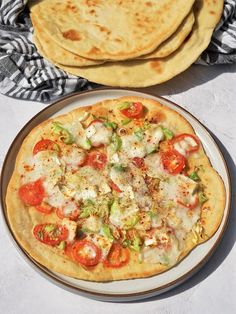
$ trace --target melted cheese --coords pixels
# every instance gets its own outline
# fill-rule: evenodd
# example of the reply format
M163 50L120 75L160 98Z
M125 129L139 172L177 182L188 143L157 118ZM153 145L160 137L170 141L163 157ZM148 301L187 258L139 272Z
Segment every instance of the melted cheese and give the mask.
M129 158L139 157L141 158L145 156L146 154L146 149L142 141L138 140L136 136L133 134L131 135L125 135L121 137L122 141L122 152Z
M189 137L186 137L182 140L175 143L174 145L174 149L178 151L181 154L186 157L188 154L189 149L190 147L194 147L198 145L196 144L195 140L192 137L188 136Z
M110 143L112 135L112 129L104 126L103 122L100 122L99 121L92 123L86 130L86 135L89 139L92 145L96 147L102 145L107 145Z
M163 166L161 161L160 154L156 153L155 153L148 155L144 160L147 173L147 175L153 178L160 178L167 177L168 175Z
M109 239L106 237L99 234L94 234L87 237L87 238L101 249L102 255L102 260L104 260L108 254L111 248L113 241L114 240Z
M74 240L76 236L77 224L76 222L68 219L69 218L64 218L61 223L63 225L67 228L68 232L68 234L67 241L69 242L73 242L73 240Z
M74 170L78 168L84 161L86 157L85 152L82 150L70 145L67 145L63 152L62 158L61 159L65 164L67 167Z

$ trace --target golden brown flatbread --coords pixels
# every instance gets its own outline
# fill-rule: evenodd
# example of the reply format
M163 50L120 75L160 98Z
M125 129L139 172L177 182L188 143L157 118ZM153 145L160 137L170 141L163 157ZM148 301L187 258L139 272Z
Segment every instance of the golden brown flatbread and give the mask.
M23 142L17 157L13 174L8 187L6 200L8 216L11 228L20 244L35 260L51 270L76 278L94 281L106 281L146 277L158 274L176 265L196 246L212 237L221 223L225 205L225 188L221 178L211 165L189 122L178 113L154 100L131 96L108 100L86 107L81 107L61 116L45 121L32 130ZM19 193L21 186L41 178L46 193L43 201L51 206L51 213L46 214L39 211L33 206L26 205ZM91 268L75 260L75 256L66 254L65 248L73 247L74 243L83 241L84 237L100 249L99 262ZM52 247L35 238L33 231L36 225L46 223L63 225L70 230L70 236ZM106 155L105 166L101 158L95 161L104 168L95 168L89 156L94 152ZM72 202L80 205L78 217L69 220ZM37 142L48 139L52 140L55 145L38 149ZM95 254L92 248L87 248L83 254L93 260ZM54 207L63 205L63 219L59 217ZM173 150L184 164L180 162L173 164ZM162 156L171 151L170 163ZM120 250L110 253L115 245L119 246ZM87 157L81 162L84 153ZM130 257L122 256L128 252ZM77 229L75 233L73 228L75 224ZM65 199L59 200L62 195Z
M40 21L45 31L56 41L58 45L69 51L79 55L85 58L97 60L124 60L136 57L151 52L175 32L184 19L188 14L193 6L194 0L168 0L156 1L152 0L145 2L140 0L134 1L129 0L123 1L99 0L72 0L68 1L62 0L46 0L42 1L30 1L30 9L36 19Z

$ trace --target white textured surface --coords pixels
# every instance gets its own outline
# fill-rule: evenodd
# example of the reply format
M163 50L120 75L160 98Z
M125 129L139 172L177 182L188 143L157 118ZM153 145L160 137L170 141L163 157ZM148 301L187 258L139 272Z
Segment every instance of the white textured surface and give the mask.
M0 279L0 314L22 313L26 314L51 313L109 313L162 314L189 314L206 314L236 313L236 301L235 297L236 285L236 253L234 245L236 238L235 190L234 189L231 220L222 242L214 255L203 269L186 283L175 289L159 297L142 302L125 304L104 303L84 298L66 291L54 285L43 278L29 266L16 250L6 234L2 219L0 219L0 264L1 268ZM234 164L236 160L236 65L230 66L206 67L194 66L182 75L161 86L144 89L172 100L188 110L200 120L215 136L223 151L230 168L234 186L236 182L236 170ZM44 104L21 101L13 99L0 95L0 162L2 163L8 148L17 133L32 116L45 107Z

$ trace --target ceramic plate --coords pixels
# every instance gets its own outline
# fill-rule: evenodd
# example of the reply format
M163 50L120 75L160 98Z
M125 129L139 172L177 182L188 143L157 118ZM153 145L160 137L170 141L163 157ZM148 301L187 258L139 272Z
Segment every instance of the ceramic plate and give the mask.
M81 295L87 296L98 300L122 302L123 301L132 301L151 297L167 291L177 286L189 278L199 270L204 265L215 250L221 239L226 228L230 207L230 180L227 166L223 156L218 146L205 127L194 117L188 112L179 106L163 98L133 90L117 89L110 89L108 88L80 93L67 97L54 103L40 112L24 126L13 142L6 157L3 167L1 179L1 183L2 209L7 228L17 247L30 264L40 273L50 280L64 288L74 291ZM98 283L74 279L51 271L38 263L27 254L15 239L8 222L6 213L5 198L7 186L12 173L16 156L24 137L37 125L46 119L69 111L77 107L93 104L101 100L121 97L132 95L144 97L153 99L175 110L185 117L193 127L197 135L200 139L209 158L213 166L221 176L224 182L226 189L226 204L223 219L219 228L213 237L206 242L197 247L182 261L178 265L163 273L149 278L117 281L106 283Z

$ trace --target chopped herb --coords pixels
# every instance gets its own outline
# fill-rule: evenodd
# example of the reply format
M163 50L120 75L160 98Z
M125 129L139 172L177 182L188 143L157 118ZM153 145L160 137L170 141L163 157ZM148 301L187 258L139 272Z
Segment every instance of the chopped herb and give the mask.
M137 252L139 252L141 248L141 239L139 237L135 237L130 246L131 249Z
M197 172L193 172L187 176L194 181L200 181L200 177L198 176Z

